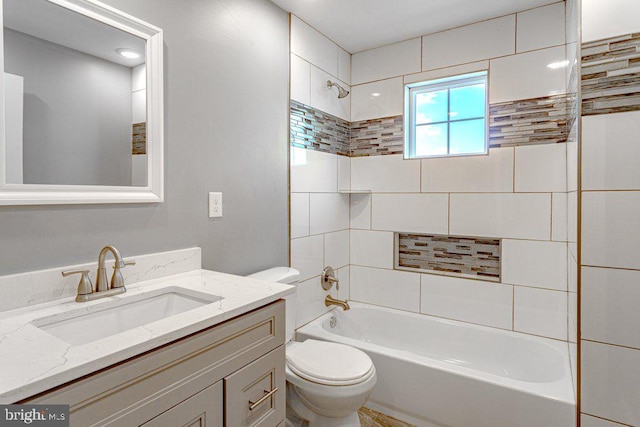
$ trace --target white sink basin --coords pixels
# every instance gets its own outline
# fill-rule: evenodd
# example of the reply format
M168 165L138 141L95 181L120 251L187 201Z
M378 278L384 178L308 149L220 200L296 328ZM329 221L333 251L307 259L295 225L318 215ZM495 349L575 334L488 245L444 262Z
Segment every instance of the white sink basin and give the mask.
M81 308L62 314L37 319L32 323L42 330L72 345L79 345L88 343L191 310L221 300L222 297L177 287L170 287L139 295L119 297L117 301L108 301L85 308Z

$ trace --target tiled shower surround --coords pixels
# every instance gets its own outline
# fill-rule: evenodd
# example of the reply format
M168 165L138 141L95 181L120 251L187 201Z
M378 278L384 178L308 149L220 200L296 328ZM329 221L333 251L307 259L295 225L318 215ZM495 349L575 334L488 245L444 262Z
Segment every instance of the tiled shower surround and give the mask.
M640 33L635 33L584 43L582 47L582 116L640 110Z
M330 113L349 123L349 148L346 155L332 154L332 150L304 149L312 144L296 142L296 134L291 134L291 265L302 272L298 310L304 324L327 311L323 302L326 292L317 286L323 266L337 267L340 283L339 298L568 341L568 310L572 310L567 264L568 228L567 213L575 204L575 198L568 199L575 155L569 144L568 114L576 114L568 96L566 70L546 66L567 59L565 44L574 42L565 36L565 3L558 3L353 54L350 61L340 62L340 49L303 22L292 26L292 114L296 114L296 103ZM408 84L489 69L490 143L489 155L420 159L403 159L403 86ZM339 100L326 91L327 74L349 85L350 95ZM476 261L484 256L489 261L483 276L473 270ZM476 240L495 242L486 255ZM398 235L404 236L400 257L395 257ZM469 240L460 245L454 241L456 235ZM419 244L438 243L433 249Z
M397 233L397 259L396 268L401 269L418 270L445 273L450 273L498 281L500 280L500 240L465 237L434 235L425 235L409 233Z
M402 115L353 122L349 122L293 100L290 100L290 126L291 144L297 147L352 157L402 154L404 147L404 121ZM490 105L490 117L489 144L491 148L513 146L558 143L566 142L568 137L567 116L567 96L563 94L551 96L500 103Z

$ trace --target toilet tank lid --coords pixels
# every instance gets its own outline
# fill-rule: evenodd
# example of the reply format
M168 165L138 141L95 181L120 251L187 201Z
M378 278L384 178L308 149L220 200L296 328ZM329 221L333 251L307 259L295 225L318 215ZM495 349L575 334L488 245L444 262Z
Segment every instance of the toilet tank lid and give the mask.
M248 277L268 281L281 283L286 284L294 284L298 282L300 277L300 272L294 268L288 267L274 267L269 269L257 272L246 277Z

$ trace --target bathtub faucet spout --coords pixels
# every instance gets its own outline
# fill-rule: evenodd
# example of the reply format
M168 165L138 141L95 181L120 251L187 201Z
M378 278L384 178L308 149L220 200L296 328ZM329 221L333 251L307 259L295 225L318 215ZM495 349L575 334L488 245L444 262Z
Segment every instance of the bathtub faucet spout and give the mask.
M330 307L328 306L335 305L342 307L345 311L350 309L350 307L347 301L339 300L334 298L329 295L327 295L325 299L325 306Z

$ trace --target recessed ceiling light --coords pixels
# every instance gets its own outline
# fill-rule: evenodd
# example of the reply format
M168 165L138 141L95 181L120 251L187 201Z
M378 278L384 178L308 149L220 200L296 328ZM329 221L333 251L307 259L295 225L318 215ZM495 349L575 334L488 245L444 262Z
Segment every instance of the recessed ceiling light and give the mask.
M565 68L569 63L569 61L567 60L563 60L565 61L554 62L547 65L548 68L552 69L556 69Z
M376 92L371 94L373 97L378 97L382 94Z
M132 59L136 59L141 57L140 53L134 50L125 48L120 48L116 50L117 53L126 58Z

